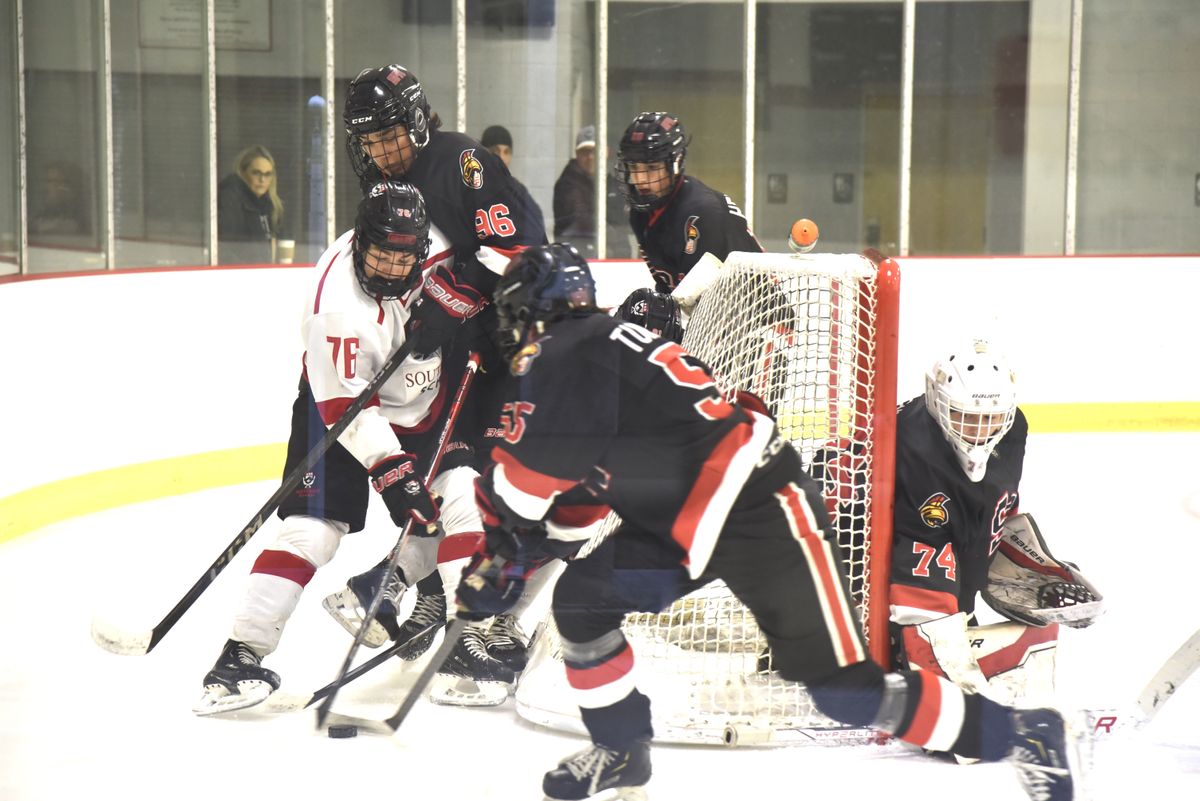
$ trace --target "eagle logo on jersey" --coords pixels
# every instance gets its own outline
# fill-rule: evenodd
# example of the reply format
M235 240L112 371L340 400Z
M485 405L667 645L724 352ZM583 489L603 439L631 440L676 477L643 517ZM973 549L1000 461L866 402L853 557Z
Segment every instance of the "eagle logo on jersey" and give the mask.
M923 503L919 510L919 516L926 526L933 528L940 528L949 522L949 511L946 507L951 499L943 492L936 492Z
M462 177L464 184L471 189L480 189L483 185L483 167L481 163L475 156L475 148L462 151L459 158Z
M685 224L685 240L684 253L688 255L694 254L696 250L698 240L700 237L700 232L697 224L699 219L698 215L692 215L687 220Z
M532 343L522 348L513 358L511 364L511 373L515 376L522 376L527 374L532 367L532 363L540 354L542 349L540 343Z

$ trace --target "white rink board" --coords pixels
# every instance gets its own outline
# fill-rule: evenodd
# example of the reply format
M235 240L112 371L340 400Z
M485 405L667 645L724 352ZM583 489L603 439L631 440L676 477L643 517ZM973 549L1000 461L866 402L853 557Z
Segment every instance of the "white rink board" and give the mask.
M0 474L0 497L57 479L129 464L241 446L284 442L300 366L299 316L306 268L221 269L105 274L0 283L0 332L10 345L0 352L0 375L7 377L0 398L0 419L6 420ZM899 399L921 393L923 373L951 335L966 336L983 327L1009 345L1021 382L1022 402L1071 402L1200 400L1200 377L1190 353L1197 338L1192 305L1200 293L1200 258L902 259ZM651 283L641 262L613 261L594 263L600 305L615 306L631 289Z

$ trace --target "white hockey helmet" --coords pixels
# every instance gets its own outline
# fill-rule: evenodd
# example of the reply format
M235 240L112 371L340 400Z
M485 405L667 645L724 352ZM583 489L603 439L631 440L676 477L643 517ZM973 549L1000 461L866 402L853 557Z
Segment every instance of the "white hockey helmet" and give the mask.
M1016 410L1015 377L1004 358L992 351L986 340L978 339L937 361L926 375L926 407L938 424L970 481L977 482L982 480L986 472L988 460L997 443L1012 428Z

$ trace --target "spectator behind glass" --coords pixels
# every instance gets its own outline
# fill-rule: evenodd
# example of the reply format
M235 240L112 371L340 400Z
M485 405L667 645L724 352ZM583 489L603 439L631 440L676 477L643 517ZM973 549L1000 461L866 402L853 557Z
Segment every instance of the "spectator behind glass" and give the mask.
M595 192L596 153L595 126L589 125L581 128L576 137L574 156L567 164L554 185L553 208L555 217L554 230L554 241L565 241L575 245L582 255L593 258L597 256Z
M83 180L78 168L70 163L48 162L42 171L40 180L31 183L29 190L32 210L30 214L29 233L35 236L37 241L49 242L69 235L87 235L91 233L89 210L91 201L89 194L84 192Z
M259 145L253 145L243 150L236 159L234 173L226 176L220 183L218 195L219 264L248 264L267 263L274 260L274 245L279 233L283 210L283 204L278 195L275 162L269 151Z
M482 145L502 160L506 167L511 167L511 162L513 151L513 141L510 133L505 127L498 125L492 125L485 129L480 139Z
M498 125L491 125L486 128L480 138L480 143L502 161L506 167L511 169L511 162L513 154L513 142L511 134L506 127ZM544 214L525 186L513 176L513 182L517 192L525 196L531 208L535 210L544 227Z

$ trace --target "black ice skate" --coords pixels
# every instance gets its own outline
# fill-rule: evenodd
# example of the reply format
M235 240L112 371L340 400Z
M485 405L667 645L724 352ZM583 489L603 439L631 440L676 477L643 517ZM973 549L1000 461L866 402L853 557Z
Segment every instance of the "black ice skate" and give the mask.
M515 680L515 673L501 662L488 655L486 650L484 630L477 626L467 626L454 650L430 683L429 699L435 703L460 706L494 706L504 703Z
M322 603L327 612L352 635L357 635L375 592L378 587L389 562L385 560L373 568L348 580L345 588L326 597ZM390 640L399 639L400 628L397 618L397 609L407 586L393 571L376 615L368 627L362 643L372 648L378 648Z
M399 634L396 638L397 642L409 640L408 644L402 647L395 655L405 660L415 660L428 650L437 634L438 628L428 630L430 626L440 626L446 623L447 602L445 595L440 593L428 595L419 593L412 614L399 627Z
M1074 798L1073 779L1069 763L1066 727L1061 714L1051 709L1013 710L1012 715L1015 731L1015 741L1008 758L1018 770L1018 779L1032 801L1070 801Z
M261 657L244 643L229 639L214 666L204 678L204 695L192 709L195 714L205 716L243 709L260 703L281 686L280 678L275 672L261 666Z
M646 801L645 787L651 776L649 743L640 741L632 744L628 750L616 750L596 744L560 762L559 766L544 775L543 791L548 801L582 801L586 799L622 799L626 801Z
M515 672L523 671L528 661L528 640L516 616L511 614L502 614L496 616L487 632L485 639L486 650L489 655L502 663Z

